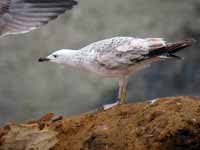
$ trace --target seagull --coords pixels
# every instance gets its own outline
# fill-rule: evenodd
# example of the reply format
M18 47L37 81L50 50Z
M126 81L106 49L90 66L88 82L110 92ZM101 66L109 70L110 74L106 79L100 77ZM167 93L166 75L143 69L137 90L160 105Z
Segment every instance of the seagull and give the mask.
M190 39L171 43L166 41L162 38L146 38L124 37L115 37L92 43L78 50L66 49L62 49L54 52L47 57L43 57L38 59L39 62L44 62L48 61L73 67L79 68L96 73L103 76L108 77L115 78L119 78L119 87L117 101L113 104L104 105L103 108L106 109L110 108L116 105L125 103L126 97L126 90L128 77L130 74L135 72L154 62L161 60L173 59L183 59L180 57L175 55L175 53L183 49L192 45L194 40Z
M4 36L12 34L15 34L26 33L38 28L43 25L47 24L49 21L54 19L67 10L68 10L72 9L74 5L77 5L77 1L73 0L0 0L0 36Z

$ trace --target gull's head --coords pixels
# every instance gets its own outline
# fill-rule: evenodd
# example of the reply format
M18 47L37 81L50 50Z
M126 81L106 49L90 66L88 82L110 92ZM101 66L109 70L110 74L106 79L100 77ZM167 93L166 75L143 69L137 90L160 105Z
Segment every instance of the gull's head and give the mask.
M67 50L59 50L57 51L56 51L46 57L39 58L38 61L41 62L50 62L48 61L52 62L59 63L59 64L64 63L68 55L69 51Z

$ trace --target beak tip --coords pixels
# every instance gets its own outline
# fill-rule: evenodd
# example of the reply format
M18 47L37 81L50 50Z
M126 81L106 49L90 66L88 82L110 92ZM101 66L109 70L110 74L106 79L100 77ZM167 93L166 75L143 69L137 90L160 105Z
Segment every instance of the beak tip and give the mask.
M40 58L39 57L38 62L42 62L43 60L44 59Z
M39 62L49 61L49 59L47 58L39 58L38 61Z

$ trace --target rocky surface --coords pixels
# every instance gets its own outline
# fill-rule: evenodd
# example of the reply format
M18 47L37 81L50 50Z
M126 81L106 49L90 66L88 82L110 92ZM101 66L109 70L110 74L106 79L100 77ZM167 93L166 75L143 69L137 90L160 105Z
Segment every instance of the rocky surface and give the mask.
M190 97L170 97L168 98L163 98L157 99L152 102L149 101L141 103L135 103L120 105L106 111L93 112L81 114L73 117L67 117L57 116L52 113L49 113L38 120L29 121L22 124L9 124L0 129L0 150L151 150L149 149L158 150L200 150L200 100Z

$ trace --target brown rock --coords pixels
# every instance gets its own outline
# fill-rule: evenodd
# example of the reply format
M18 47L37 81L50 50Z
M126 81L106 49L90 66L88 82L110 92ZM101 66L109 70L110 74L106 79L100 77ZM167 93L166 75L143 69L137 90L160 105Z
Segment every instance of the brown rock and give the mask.
M152 104L148 102L127 104L118 106L106 111L82 114L78 116L66 118L60 117L55 118L53 113L50 113L38 120L34 120L30 121L25 124L15 125L17 124L10 124L0 129L0 150L77 150L152 150L200 150L200 100L190 97L172 97L170 98L161 98Z

